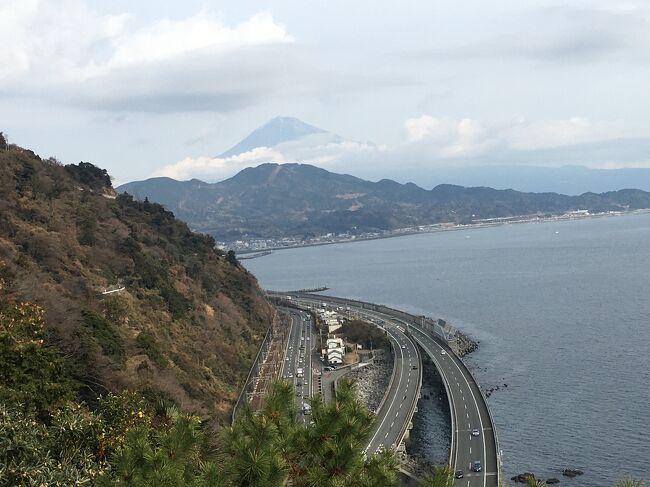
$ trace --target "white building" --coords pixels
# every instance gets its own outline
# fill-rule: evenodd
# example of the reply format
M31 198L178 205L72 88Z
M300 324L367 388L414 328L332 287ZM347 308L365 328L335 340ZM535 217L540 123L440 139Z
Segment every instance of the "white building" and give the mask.
M328 363L337 365L342 364L343 360L343 355L338 349L328 350Z
M330 364L340 364L343 362L343 358L345 354L345 346L342 338L327 338L327 347L326 351L327 359Z

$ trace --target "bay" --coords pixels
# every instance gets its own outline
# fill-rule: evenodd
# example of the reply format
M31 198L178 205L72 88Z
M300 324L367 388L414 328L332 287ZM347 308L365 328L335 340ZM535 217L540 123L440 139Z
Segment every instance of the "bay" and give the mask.
M650 451L650 349L650 214L635 215L469 229L388 239L283 250L261 258L243 261L265 289L286 290L329 286L329 294L380 303L447 320L480 342L480 349L466 359L484 390L496 389L488 399L495 419L507 477L529 470L543 478L560 477L563 484L575 486L610 486L625 473L647 480ZM560 475L565 466L585 470L582 477L567 480Z

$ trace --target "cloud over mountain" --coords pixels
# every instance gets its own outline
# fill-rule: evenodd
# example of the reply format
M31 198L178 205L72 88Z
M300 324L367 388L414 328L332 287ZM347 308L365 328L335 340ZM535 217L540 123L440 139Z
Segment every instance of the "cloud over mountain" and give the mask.
M531 121L521 117L504 121L486 121L470 118L454 119L424 115L407 119L404 123L404 140L393 146L353 141L290 117L277 117L256 129L241 141L218 156L188 157L158 169L153 175L182 180L196 178L215 182L231 176L244 168L264 163L306 162L332 170L353 173L358 176L379 179L389 177L401 180L430 181L429 173L440 169L498 165L533 165L555 167L570 164L576 164L594 168L650 167L645 138L626 138L633 130L621 122L611 123L590 120L582 117L563 119Z

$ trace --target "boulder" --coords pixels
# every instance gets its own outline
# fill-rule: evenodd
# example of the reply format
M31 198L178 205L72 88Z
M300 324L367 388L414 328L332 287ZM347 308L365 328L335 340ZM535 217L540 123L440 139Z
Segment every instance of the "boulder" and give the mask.
M558 484L560 482L559 479L555 478L550 478L546 480L546 484L550 485L553 484Z
M529 472L527 472L511 477L512 478L510 479L517 483L525 483L530 479L535 479L535 475L534 474Z
M567 477L572 478L583 474L584 472L578 469L575 469L567 468L563 470L562 474Z

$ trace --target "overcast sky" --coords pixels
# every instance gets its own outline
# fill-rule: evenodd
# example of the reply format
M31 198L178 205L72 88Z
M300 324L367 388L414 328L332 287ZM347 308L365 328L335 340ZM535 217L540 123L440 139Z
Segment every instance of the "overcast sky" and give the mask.
M164 1L0 0L0 128L17 144L66 162L90 161L108 169L119 182L146 178L180 162L215 157L275 115L294 116L356 142L336 148L337 155L319 160L323 165L363 176L365 165L381 166L387 177L399 178L401 164L428 166L508 163L561 165L567 162L595 167L650 167L648 144L650 137L650 1L490 1L382 0ZM223 161L212 178L226 176L252 160ZM562 157L565 146L571 158Z

